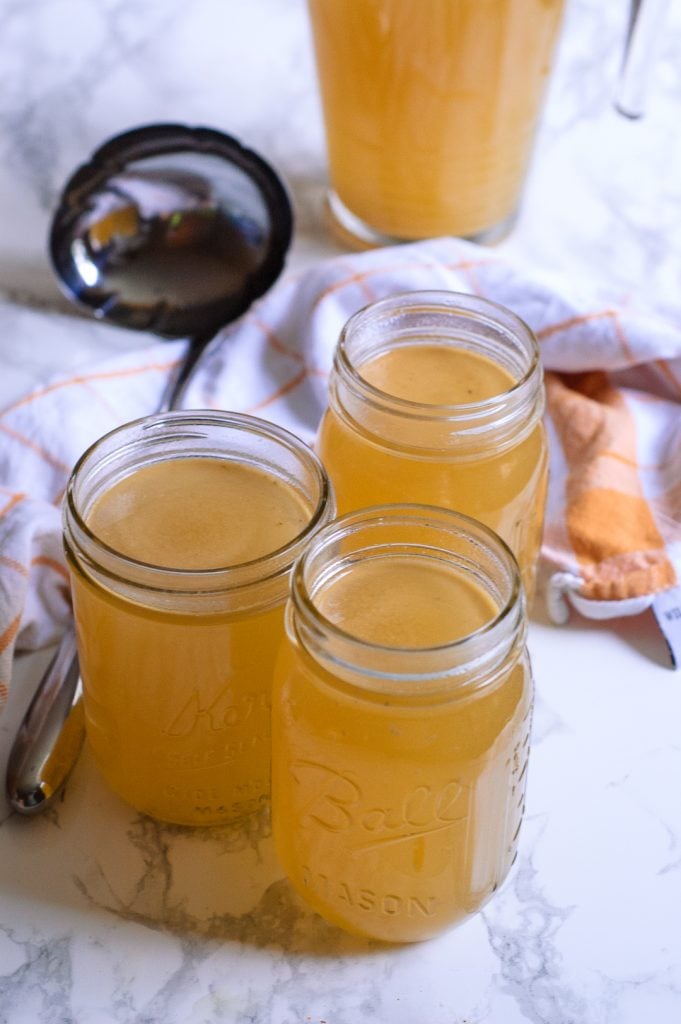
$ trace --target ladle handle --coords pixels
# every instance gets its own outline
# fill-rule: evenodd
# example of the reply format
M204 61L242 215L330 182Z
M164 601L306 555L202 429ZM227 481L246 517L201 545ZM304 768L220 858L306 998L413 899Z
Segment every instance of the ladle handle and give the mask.
M617 111L633 120L644 115L649 80L657 45L662 35L662 30L669 0L631 0L629 23L615 104Z
M208 344L215 335L210 334L194 337L188 344L184 357L168 381L157 408L158 413L166 412L179 407L185 390L200 358Z
M53 800L75 764L84 739L84 724L75 636L73 627L69 626L36 690L13 744L7 766L7 794L12 807L23 814L34 814L46 808Z
M9 756L6 777L7 797L12 808L22 814L31 815L47 808L57 795L76 763L84 738L85 730L76 642L73 626L69 626L58 646L54 656L38 685L28 710L20 726ZM189 342L183 359L169 380L158 407L158 412L165 412L178 406L192 373L211 338L207 335L198 337Z

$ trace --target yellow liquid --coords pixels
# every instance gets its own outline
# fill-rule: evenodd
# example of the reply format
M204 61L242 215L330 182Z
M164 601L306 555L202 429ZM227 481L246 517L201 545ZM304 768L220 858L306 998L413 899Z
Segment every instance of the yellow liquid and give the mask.
M348 210L376 231L400 238L420 238L445 234L472 236L508 221L516 209L525 175L563 8L563 0L308 0L325 118L332 187Z
M468 451L464 457L442 451L439 455L420 456L414 448L427 445L427 428L415 420L408 421L410 448L396 446L374 432L375 414L367 407L362 425L348 422L333 406L323 416L318 439L319 453L334 486L339 514L383 503L417 502L448 508L467 514L496 531L510 546L518 560L529 601L533 596L535 567L541 540L547 479L547 452L543 424L539 423L515 444L500 451L492 441L491 450ZM360 376L386 394L429 405L473 403L503 393L515 382L504 368L478 353L450 346L423 343L398 346L360 365Z
M273 705L273 819L278 855L293 884L314 909L349 931L388 941L404 942L429 938L476 911L502 882L514 860L523 809L532 694L529 668L523 659L503 673L497 685L462 696L432 700L367 692L363 697L324 668L289 637L276 671ZM429 559L383 556L355 563L350 572L336 576L314 599L321 612L347 632L377 644L415 648L454 641L487 623L496 611L490 597L473 582Z
M194 614L172 610L172 593L167 607L144 606L99 585L72 564L74 606L84 690L87 733L95 758L113 790L138 809L162 820L190 824L205 824L231 820L252 812L269 795L271 678L283 632L283 604L258 612L221 608L217 598L215 609ZM282 481L251 466L220 459L190 457L163 461L138 469L101 495L86 520L99 539L130 557L168 568L205 569L237 565L272 552L292 541L308 524L310 513L296 493Z

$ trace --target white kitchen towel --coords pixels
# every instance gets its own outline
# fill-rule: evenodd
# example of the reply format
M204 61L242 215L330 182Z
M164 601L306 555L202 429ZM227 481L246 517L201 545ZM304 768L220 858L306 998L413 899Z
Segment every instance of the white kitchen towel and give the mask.
M184 397L186 408L221 408L251 413L278 423L311 442L326 401L327 377L339 331L350 314L375 299L409 290L442 289L476 293L506 306L523 318L538 335L547 376L548 422L551 444L551 477L543 555L552 579L547 593L555 620L566 615L566 599L592 617L630 614L648 606L656 593L672 589L681 575L681 327L624 309L592 307L565 287L554 287L503 260L494 252L456 239L438 239L326 260L305 271L286 275L238 321L223 330L205 355ZM68 578L61 546L60 505L70 471L83 450L95 439L121 423L153 412L185 342L161 342L51 382L12 404L0 415L0 709L9 692L13 652L41 647L58 637L70 615Z

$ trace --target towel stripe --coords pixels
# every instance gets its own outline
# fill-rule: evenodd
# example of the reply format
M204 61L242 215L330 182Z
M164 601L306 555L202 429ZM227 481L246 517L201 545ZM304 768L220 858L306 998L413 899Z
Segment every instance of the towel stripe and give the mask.
M60 470L66 474L70 474L70 467L42 446L32 439L11 428L5 423L0 422L0 429L9 437L34 453L51 466L56 469Z
M308 371L304 368L295 376L261 401L245 409L245 413L254 414L271 405L284 396L296 388L308 375Z
M179 364L178 358L164 362L152 362L141 366L125 367L116 370L100 371L94 371L90 373L79 373L70 377L61 379L34 391L12 403L3 410L3 418L9 413L43 398L53 392L77 386L86 386L98 381L106 381L137 376L151 372L166 374Z
M567 464L565 523L570 544L579 563L585 583L582 594L593 600L620 600L672 586L677 578L666 553L664 540L658 529L653 511L643 493L637 459L636 424L620 392L611 385L605 372L580 375L569 383L553 374L547 375L547 396L550 411Z
M18 632L21 620L21 614L17 614L0 635L0 653L4 652L11 644L14 640Z

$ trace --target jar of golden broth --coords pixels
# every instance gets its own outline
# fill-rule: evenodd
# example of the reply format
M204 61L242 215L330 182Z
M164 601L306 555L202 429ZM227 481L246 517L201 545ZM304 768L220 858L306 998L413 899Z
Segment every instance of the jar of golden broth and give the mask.
M532 680L525 640L525 603L516 563L507 546L482 524L450 511L420 505L378 507L342 517L317 533L294 570L286 623L287 637L275 675L273 699L273 826L279 858L295 887L316 911L347 930L385 941L406 942L429 938L477 911L501 884L514 860L523 811L532 701Z
M405 293L376 302L350 317L340 336L330 379L328 408L319 427L318 450L334 487L339 513L383 503L420 502L457 510L485 523L508 543L520 564L522 577L531 601L543 523L547 479L548 453L543 419L544 387L537 341L529 327L511 311L480 297L445 291Z
M96 762L112 788L137 809L162 820L193 825L230 821L252 813L270 796L270 703L273 666L283 635L283 614L292 564L316 530L334 514L326 473L311 449L287 431L252 417L223 412L193 411L158 415L127 424L98 440L80 459L67 486L64 517L65 547L71 575L87 734Z

